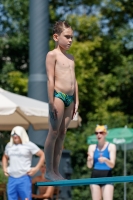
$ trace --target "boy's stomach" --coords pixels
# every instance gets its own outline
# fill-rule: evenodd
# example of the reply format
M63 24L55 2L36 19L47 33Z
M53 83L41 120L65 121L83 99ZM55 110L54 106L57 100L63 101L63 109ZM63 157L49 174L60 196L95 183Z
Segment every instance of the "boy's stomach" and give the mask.
M65 81L59 81L61 82L57 81L55 83L55 87L54 88L57 92L61 92L71 96L74 94L75 88L75 83L71 83L69 82L68 84L68 82L64 80Z

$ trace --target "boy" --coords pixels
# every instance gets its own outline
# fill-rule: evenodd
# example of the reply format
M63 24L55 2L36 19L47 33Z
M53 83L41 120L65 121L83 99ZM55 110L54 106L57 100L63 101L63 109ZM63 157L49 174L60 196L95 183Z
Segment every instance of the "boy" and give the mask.
M55 23L53 31L53 38L55 42L55 49L49 52L48 53L46 59L46 68L48 80L47 83L48 90L49 106L49 132L45 143L45 147L44 152L45 150L46 166L46 171L45 178L53 181L60 180L64 179L59 172L59 165L62 152L63 144L68 126L71 120L75 115L78 109L79 100L78 99L78 87L77 82L75 76L75 72L74 59L72 55L65 53L69 49L72 43L73 35L73 31L70 25L65 21L60 21Z
M36 192L34 191L35 189L34 187L37 182L46 182L46 178L45 180L44 176L46 169L46 164L43 164L40 169L41 174L40 176L36 176L36 177L32 179L32 198L34 199L38 199L49 200L53 199L54 191L55 191L55 187L51 186L39 186L38 189L39 194L33 194Z

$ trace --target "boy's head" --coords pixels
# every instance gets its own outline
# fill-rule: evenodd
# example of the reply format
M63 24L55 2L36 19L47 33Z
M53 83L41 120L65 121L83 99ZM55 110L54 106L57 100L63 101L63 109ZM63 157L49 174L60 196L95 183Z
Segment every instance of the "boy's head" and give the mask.
M58 21L60 22L56 22L53 29L53 38L56 44L56 48L57 47L59 46L62 50L66 50L65 51L69 49L72 43L73 35L73 31L70 25L65 21Z
M69 26L68 22L64 21L59 21L57 22L56 22L53 28L53 34L57 34L59 35L65 30L63 29L70 28L72 29L70 25Z
M44 162L41 167L40 170L41 173L45 173L46 169L46 163Z

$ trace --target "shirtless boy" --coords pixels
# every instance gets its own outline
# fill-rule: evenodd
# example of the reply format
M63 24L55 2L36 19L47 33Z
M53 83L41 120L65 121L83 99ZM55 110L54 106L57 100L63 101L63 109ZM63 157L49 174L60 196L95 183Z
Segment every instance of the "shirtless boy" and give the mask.
M71 120L75 115L78 109L79 100L78 99L78 87L77 82L75 76L75 69L74 60L73 56L66 52L70 47L72 43L73 35L73 31L70 25L65 21L60 21L55 23L53 30L53 38L55 42L55 49L49 52L48 53L46 59L46 68L48 80L47 84L48 88L49 108L49 132L45 144L45 148L46 170L45 178L46 178L52 181L60 180L64 179L59 172L59 165L63 147L63 144L68 126Z
M34 187L37 182L45 182L47 181L44 176L45 174L46 169L46 165L44 164L43 164L40 169L41 175L39 176L35 176L37 177L33 178L32 183L32 198L35 199L51 200L53 197L54 192L55 188L52 186L39 186L38 189L38 194L34 194Z

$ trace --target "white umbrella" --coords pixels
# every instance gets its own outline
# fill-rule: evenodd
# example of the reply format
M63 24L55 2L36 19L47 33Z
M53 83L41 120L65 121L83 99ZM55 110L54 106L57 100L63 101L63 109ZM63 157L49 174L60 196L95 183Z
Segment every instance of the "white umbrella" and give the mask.
M1 87L0 90L0 130L10 130L15 126L20 125L18 126L23 126L27 130L30 124L34 127L35 130L48 129L48 103L47 103L40 101L27 97L12 93L2 89ZM71 122L69 126L69 128L75 128L79 126L81 121L81 118L77 115Z

